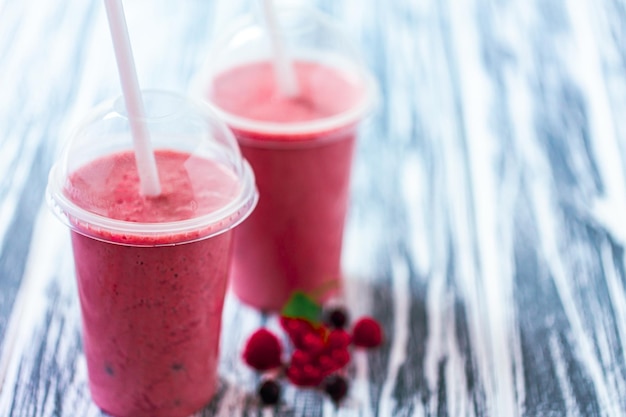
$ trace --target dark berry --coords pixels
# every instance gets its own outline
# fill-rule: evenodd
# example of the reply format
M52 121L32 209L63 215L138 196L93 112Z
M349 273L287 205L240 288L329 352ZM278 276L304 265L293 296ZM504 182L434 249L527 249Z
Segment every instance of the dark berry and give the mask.
M272 405L276 404L280 400L281 390L280 385L276 381L267 379L259 387L258 394L263 404L268 405Z
M382 344L383 339L383 335L381 327L377 321L370 317L363 317L356 322L353 329L352 340L355 346L369 348L376 347Z
M336 374L334 374L327 378L324 384L324 390L330 397L335 404L339 404L345 397L347 393L348 389L348 384L346 378Z
M246 344L244 349L243 356L244 361L250 366L255 369L261 371L275 368L281 365L281 359L282 347L276 335L263 328L258 330L251 335Z
M326 324L337 329L341 329L345 327L348 321L348 314L346 309L340 307L336 307L329 310L325 313L325 318L324 320Z

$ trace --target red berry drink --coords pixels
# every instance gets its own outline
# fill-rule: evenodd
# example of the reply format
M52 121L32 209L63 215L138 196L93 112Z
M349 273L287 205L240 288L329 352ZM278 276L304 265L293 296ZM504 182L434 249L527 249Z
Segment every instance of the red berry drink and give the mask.
M49 187L50 199L58 213L70 226L82 316L84 349L87 361L90 389L93 400L105 411L116 416L187 416L200 408L210 400L216 389L221 315L229 268L233 227L240 223L252 209L256 198L251 171L239 156L234 139L227 130L215 130L204 138L196 132L180 135L170 130L155 136L155 155L162 191L158 197L142 197L133 151L114 145L119 134L110 132L108 152L100 151L87 159L84 146L76 139L61 162L51 172ZM111 112L103 112L108 116L93 122L76 137L80 139L111 130ZM206 115L200 110L190 118L184 114L194 110L193 106L164 124L198 125ZM174 96L165 96L168 105L183 106L188 102ZM147 94L146 101L163 98ZM222 135L224 140L220 144L213 135ZM158 125L168 116L155 117ZM93 136L97 143L108 143Z
M308 53L303 47L292 62L298 89L298 94L290 98L280 93L271 58L262 56L249 59L234 59L213 68L204 96L234 131L244 155L254 170L260 197L258 207L247 222L235 232L234 254L231 278L233 291L243 302L263 310L280 310L294 290L312 293L328 287L337 287L341 276L340 264L343 232L349 196L351 166L358 124L372 105L373 85L371 77L362 67L339 53ZM219 54L212 54L209 61L219 62Z
M220 333L221 314L227 279L232 231L227 231L212 238L175 246L182 237L175 234L145 236L128 233L103 233L81 224L86 229L72 232L72 241L82 313L84 348L87 360L92 398L105 410L114 415L188 415L206 403L215 390L218 353L215 336ZM70 199L82 208L109 218L141 223L168 222L182 220L219 209L233 200L240 186L234 175L208 160L190 158L190 154L156 151L157 165L160 169L162 193L159 197L146 199L141 196L133 154L128 152L111 155L94 161L71 174L66 190ZM203 189L192 190L190 177L199 172L212 180L199 184ZM193 172L180 169L186 162L190 160Z

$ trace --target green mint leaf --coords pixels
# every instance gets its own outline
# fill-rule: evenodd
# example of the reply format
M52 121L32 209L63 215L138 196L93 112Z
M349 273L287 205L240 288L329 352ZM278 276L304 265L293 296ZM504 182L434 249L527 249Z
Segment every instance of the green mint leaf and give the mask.
M280 313L285 317L296 318L300 318L308 321L314 324L319 324L322 311L322 307L315 300L305 293L300 291L294 291Z

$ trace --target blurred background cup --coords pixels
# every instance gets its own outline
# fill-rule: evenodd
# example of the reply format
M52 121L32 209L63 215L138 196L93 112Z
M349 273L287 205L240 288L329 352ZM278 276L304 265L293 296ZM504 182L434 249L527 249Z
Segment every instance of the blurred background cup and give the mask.
M341 31L338 24L317 10L298 4L278 4L274 10L275 28L272 34L267 13L243 19L217 41L209 54L205 65L193 86L193 94L200 94L232 129L246 158L254 170L260 197L258 206L248 221L236 230L232 271L232 288L240 300L259 309L271 311L280 310L294 290L306 291L323 301L339 289L341 284L341 255L343 231L349 197L351 167L359 123L369 114L376 100L376 86L372 76L363 63L357 48ZM295 78L287 82L285 73L290 71ZM295 92L288 92L291 81L295 81ZM280 51L282 63L277 63L277 43Z
M229 269L233 230L252 212L257 200L253 173L241 155L236 141L229 129L203 104L172 93L146 90L143 94L146 111L145 124L151 137L161 186L160 196L148 197L141 196L128 117L122 98L104 104L92 112L75 131L63 153L50 172L47 193L48 201L54 211L70 228L82 316L84 349L87 360L90 390L93 400L105 411L116 416L185 416L200 408L210 400L216 389L221 316Z

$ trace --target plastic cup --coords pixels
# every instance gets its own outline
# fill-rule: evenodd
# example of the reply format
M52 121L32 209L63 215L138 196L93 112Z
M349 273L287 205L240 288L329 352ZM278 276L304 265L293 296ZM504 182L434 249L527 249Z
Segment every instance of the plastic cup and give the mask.
M210 401L216 389L221 317L229 269L233 229L249 215L257 201L253 172L241 155L235 139L225 125L214 117L207 106L170 93L150 91L144 93L146 108L146 125L151 135L162 188L158 197L141 197L129 124L122 98L98 107L75 131L61 157L51 169L47 192L48 201L54 211L70 228L81 309L84 350L86 356L91 396L100 408L114 416L187 416Z
M283 45L292 62L300 93L297 97L282 96L274 76L272 49L267 31L258 19L249 18L238 25L217 42L194 86L234 132L244 155L254 170L260 195L258 207L247 222L236 230L231 282L234 292L240 300L259 309L273 311L280 310L292 293L299 289L317 297L322 301L332 296L341 285L341 249L349 195L351 166L359 124L372 108L376 97L376 89L373 77L362 62L356 49L333 22L316 10L300 6L277 7L278 27Z

